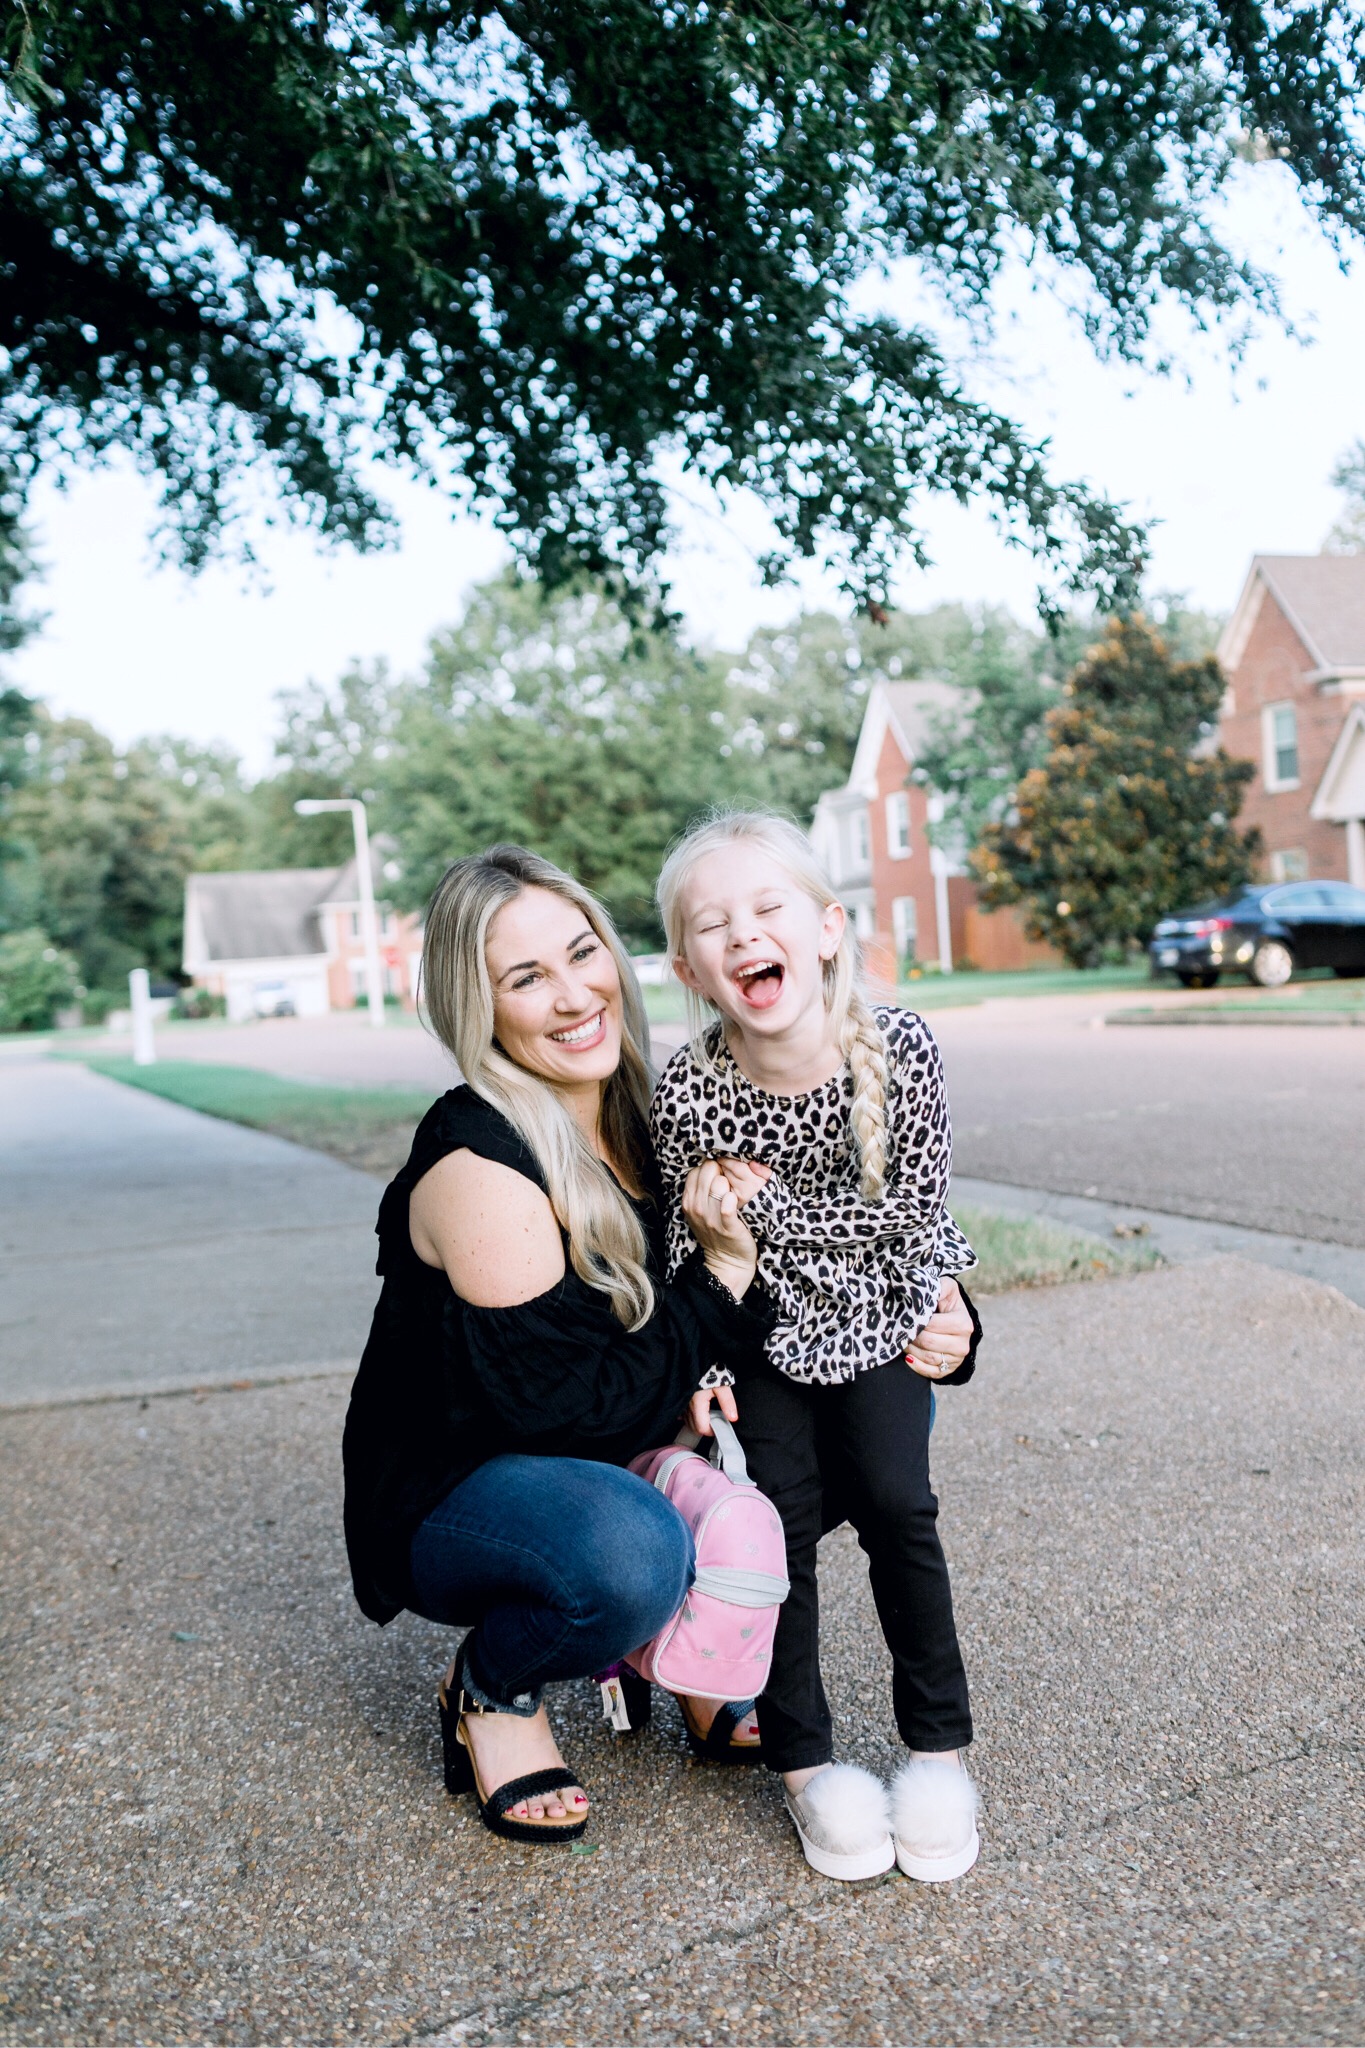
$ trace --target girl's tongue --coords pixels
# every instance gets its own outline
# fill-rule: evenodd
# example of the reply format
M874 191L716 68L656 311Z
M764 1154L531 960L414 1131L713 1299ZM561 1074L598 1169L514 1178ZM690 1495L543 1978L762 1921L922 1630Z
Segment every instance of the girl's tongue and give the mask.
M736 985L746 1005L758 1009L765 1009L772 1006L780 996L784 980L784 970L776 963L763 968L758 972L745 975L736 979Z

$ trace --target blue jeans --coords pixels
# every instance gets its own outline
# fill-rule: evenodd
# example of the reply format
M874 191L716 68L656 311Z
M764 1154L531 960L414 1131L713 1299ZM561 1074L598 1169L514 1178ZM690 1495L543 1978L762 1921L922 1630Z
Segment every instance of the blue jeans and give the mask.
M410 1563L414 1611L437 1623L474 1626L461 1651L460 1681L471 1698L483 1706L530 1716L537 1711L546 1682L581 1677L607 1667L654 1636L679 1608L695 1573L692 1534L675 1508L642 1479L617 1467L578 1459L507 1454L491 1459L453 1489L420 1526L411 1542Z

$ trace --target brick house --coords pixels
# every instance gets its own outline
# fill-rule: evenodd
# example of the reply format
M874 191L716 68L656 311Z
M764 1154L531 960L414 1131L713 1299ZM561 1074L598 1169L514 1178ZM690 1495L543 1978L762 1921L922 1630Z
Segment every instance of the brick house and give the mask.
M932 962L948 973L957 963L997 969L1060 963L1053 949L1027 941L1014 911L986 913L977 908L975 888L957 860L930 844L926 827L939 816L939 797L913 776L916 760L935 714L960 704L960 695L952 685L930 679L875 683L869 694L848 784L820 796L811 828L812 840L854 922L872 976L890 985L909 961Z
M1227 751L1256 764L1239 821L1263 832L1270 879L1336 878L1365 888L1365 554L1254 557L1240 599L1217 649L1228 683L1219 721L1219 739Z
M297 1015L313 1015L354 1007L365 1000L365 964L355 856L338 868L193 874L186 880L183 967L195 985L225 998L229 1019L238 1020L257 1015L257 997L267 991L285 991ZM398 912L383 894L395 846L380 835L371 845L381 968L386 995L396 996L407 1010L415 1006L423 927L417 915Z

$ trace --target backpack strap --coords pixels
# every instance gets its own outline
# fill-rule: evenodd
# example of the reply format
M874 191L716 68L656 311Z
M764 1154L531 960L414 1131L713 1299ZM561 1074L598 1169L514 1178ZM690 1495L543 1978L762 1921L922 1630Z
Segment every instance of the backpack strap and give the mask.
M710 1417L713 1434L710 1462L718 1466L731 1483L741 1486L754 1486L755 1482L749 1477L745 1455L732 1424L713 1408Z

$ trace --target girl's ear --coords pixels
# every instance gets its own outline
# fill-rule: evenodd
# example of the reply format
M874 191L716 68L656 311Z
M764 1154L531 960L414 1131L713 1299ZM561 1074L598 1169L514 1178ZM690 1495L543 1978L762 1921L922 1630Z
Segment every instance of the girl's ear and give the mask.
M701 986L685 955L680 953L674 956L671 963L675 974L684 987L699 992Z
M840 903L834 902L826 907L822 920L819 944L819 957L823 960L832 960L838 950L843 938L847 922L845 910Z

